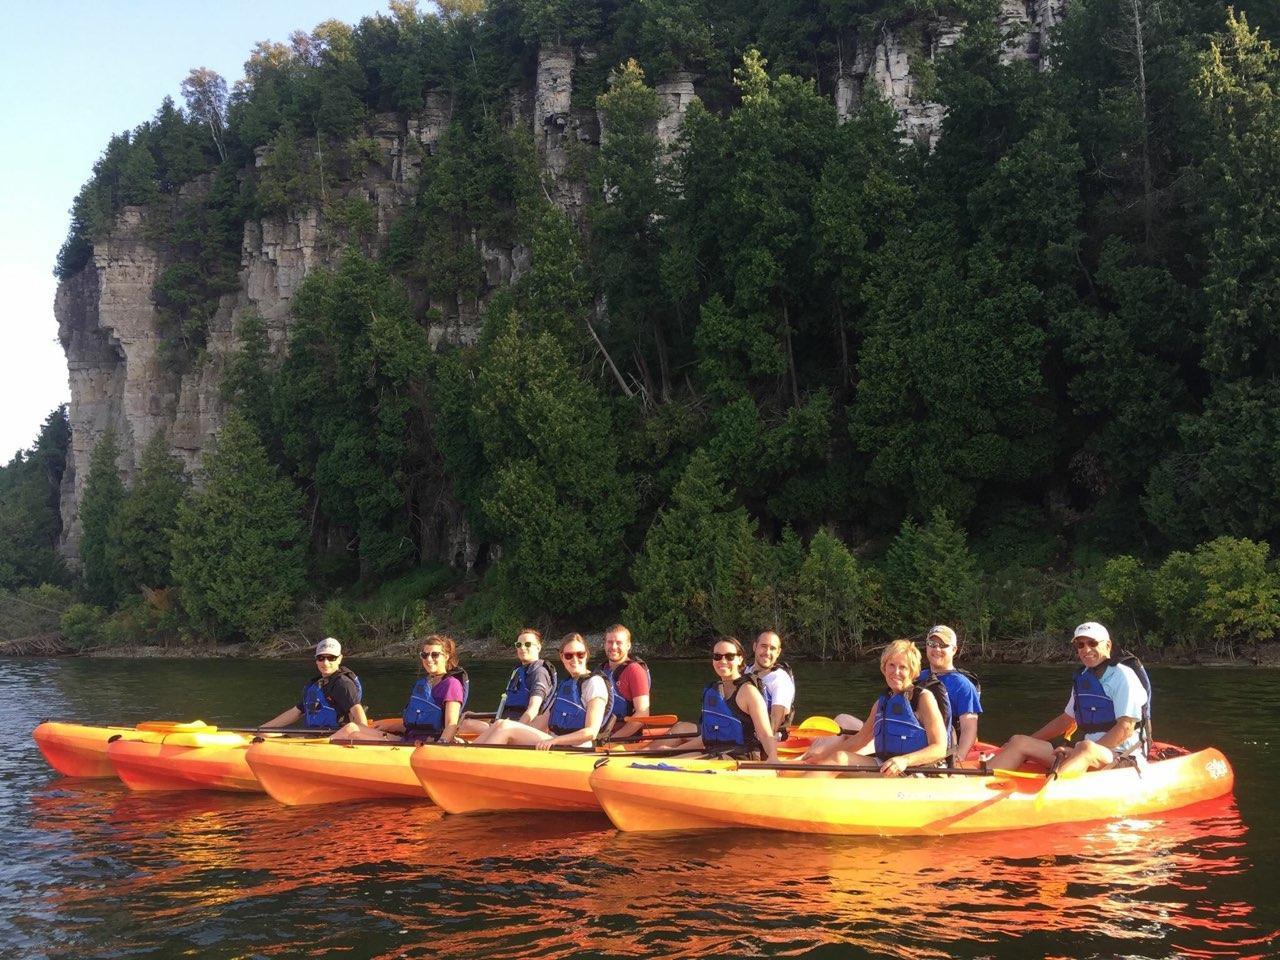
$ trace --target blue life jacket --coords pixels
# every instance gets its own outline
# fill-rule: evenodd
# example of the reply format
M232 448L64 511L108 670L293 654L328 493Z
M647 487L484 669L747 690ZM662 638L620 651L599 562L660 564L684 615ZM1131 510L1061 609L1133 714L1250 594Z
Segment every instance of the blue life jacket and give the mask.
M919 696L927 688L933 695L943 718L944 729L949 729L951 722L949 700L944 687L935 677L923 683L917 681L913 686L910 698L901 693L892 694L887 690L878 698L874 734L875 755L882 762L890 758L922 750L928 746L928 735L916 712Z
M555 691L548 724L549 730L557 735L583 729L586 725L586 706L582 699L582 686L593 676L599 676L605 681L609 699L605 709L601 732L605 729L618 700L623 699L617 695L611 672L607 669L600 668L579 679L569 677L559 683Z
M618 721L625 720L633 711L633 706L630 700L616 693L616 681L621 672L633 663L638 664L643 667L648 678L650 690L652 687L652 675L644 660L632 656L624 663L615 668L610 667L606 671L610 677L610 686L613 693L612 705L609 714Z
M1089 668L1083 667L1073 676L1074 715L1078 733L1083 735L1109 731L1117 721L1114 703L1106 693L1098 676ZM1128 653L1114 653L1105 665L1123 665L1129 667L1137 676L1147 695L1147 702L1143 707L1137 730L1141 744L1149 749L1152 740L1151 721L1152 686L1145 668L1137 657Z
M305 726L310 729L335 729L349 721L349 716L345 713L340 717L326 689L330 682L341 676L348 676L355 682L357 693L357 704L363 698L362 686L357 676L346 667L341 667L329 678L315 677L304 689L302 700Z
M555 669L544 660L538 660L526 665L518 666L510 678L504 694L503 715L512 718L518 718L524 711L528 705L532 690L529 681L529 670L542 666L549 674L551 692L557 687L557 675ZM539 713L549 710L553 698L548 695L539 709Z
M955 715L951 709L948 695L948 701L943 714L951 719L948 727L949 747L953 749L958 743L960 734L959 717ZM930 667L924 667L917 679L916 684L932 690L931 684L935 682L943 686L945 691L945 683L942 677L935 677ZM967 679L972 683L979 698L981 697L981 684L976 676L965 670L953 667L951 673L959 674ZM941 709L943 704L939 703Z
M444 731L444 704L435 702L432 693L433 681L430 677L425 676L418 679L411 691L409 699L402 715L406 733L419 734L426 734L437 737ZM452 676L461 681L463 688L463 699L461 705L464 709L469 696L469 678L464 668L457 667L446 673L445 677ZM433 682L440 683L444 677Z
M700 736L707 750L715 752L728 752L735 755L759 757L764 752L751 717L737 704L737 695L743 684L750 684L763 692L761 683L754 674L746 674L734 682L734 690L728 702L721 694L719 681L713 682L704 687L699 727ZM766 693L766 711L768 698Z

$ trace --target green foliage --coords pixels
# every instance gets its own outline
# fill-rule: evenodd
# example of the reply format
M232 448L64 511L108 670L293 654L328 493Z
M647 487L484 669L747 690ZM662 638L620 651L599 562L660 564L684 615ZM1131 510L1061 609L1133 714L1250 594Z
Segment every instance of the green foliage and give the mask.
M38 637L58 632L61 618L66 611L76 601L73 593L66 588L47 583L36 587L19 587L15 589L0 589L0 640L8 641L29 637Z
M644 540L644 548L633 563L632 574L636 589L628 598L623 618L644 641L670 650L686 647L710 634L706 604L715 585L716 565L730 552L732 534L742 530L747 521L745 511L732 505L712 458L704 451L695 452L674 489L668 506L658 513Z
M314 489L318 507L328 522L355 533L362 574L379 575L401 568L414 555L405 520L412 498L409 478L427 440L419 412L418 385L426 374L429 355L425 329L417 322L403 287L388 274L385 265L349 250L336 272L317 270L310 274L295 295L290 347L276 383L283 450L300 478Z
M143 588L162 588L172 583L170 569L173 533L176 526L179 507L186 493L187 480L181 463L169 453L167 438L163 432L156 432L144 447L132 488L126 494L110 529L108 559L116 580L116 595L121 597L136 593Z
M106 613L102 608L92 605L79 602L70 605L61 616L59 628L63 637L74 646L80 649L87 649L101 644L104 638L103 630L106 619Z
M69 580L68 574L56 550L62 527L60 509L61 482L65 469L70 433L65 406L60 406L48 415L33 448L17 453L8 464L0 468L0 591L45 583L64 584Z
M794 624L802 649L810 650L825 660L832 656L847 656L861 652L867 628L876 620L879 585L870 570L860 565L841 541L825 529L820 529L810 543L808 552L796 576L793 602Z
M963 632L973 631L980 623L978 567L963 530L955 525L941 509L936 509L923 527L908 518L886 552L883 565L884 593L886 612L885 627L893 636L913 636L931 623L946 622Z
M234 408L227 416L214 449L205 460L200 488L182 502L173 539L172 576L181 593L181 605L196 628L213 640L240 636L257 641L288 621L303 586L304 562L300 496L268 461L263 446L248 421Z
M554 609L570 613L609 601L626 558L622 540L634 514L634 492L630 479L619 470L617 445L612 436L609 417L594 387L576 375L553 334L526 329L514 313L496 320L478 367L472 413L476 434L494 479L481 506L488 523L504 543L503 567L517 596L535 609Z
M118 460L120 453L115 430L108 427L93 450L80 506L82 533L80 549L84 592L89 601L105 607L112 606L117 598L116 576L113 560L117 548L112 537L119 529L119 515L125 501L125 491L119 470Z

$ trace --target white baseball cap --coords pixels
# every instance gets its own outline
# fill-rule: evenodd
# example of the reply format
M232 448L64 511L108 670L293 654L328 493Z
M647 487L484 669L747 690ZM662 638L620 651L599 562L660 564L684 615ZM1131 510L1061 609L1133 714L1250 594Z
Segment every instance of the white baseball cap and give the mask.
M1085 637L1094 639L1100 642L1110 643L1111 639L1107 628L1099 623L1091 621L1080 624L1076 629L1074 633L1073 638Z
M315 649L315 655L318 656L326 654L340 656L342 653L341 644L336 638L328 637L318 643Z
M931 627L926 636L926 640L931 637L937 636L944 640L951 646L957 646L957 636L954 630L950 626L940 624Z

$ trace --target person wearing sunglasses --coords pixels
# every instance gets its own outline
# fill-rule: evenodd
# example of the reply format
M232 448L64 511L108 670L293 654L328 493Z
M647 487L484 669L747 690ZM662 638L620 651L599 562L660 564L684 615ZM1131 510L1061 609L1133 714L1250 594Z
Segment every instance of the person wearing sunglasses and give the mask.
M942 682L947 691L952 719L950 735L953 748L952 756L954 760L966 759L978 738L978 717L982 713L980 684L974 676L955 666L954 659L958 650L958 639L954 630L946 625L939 624L931 627L926 637L925 650L928 666L921 671L919 682L924 685L933 677Z
M463 708L469 696L469 678L466 671L459 666L455 641L446 635L434 634L423 639L418 652L424 675L415 682L401 717L380 720L375 727L350 724L332 738L336 741L358 741L449 742L457 732Z
M511 675L493 716L497 719L508 719L528 724L552 704L551 694L557 684L556 670L541 657L542 636L535 628L523 628L517 635L514 646L518 663ZM491 724L477 716L465 716L459 728L460 733L478 735Z
M369 722L362 704L362 686L356 674L342 664L343 656L340 642L331 636L317 643L314 656L317 675L308 681L298 704L288 709L262 726L271 728L290 727L302 721L305 727L316 730L333 730L351 722L364 725Z
M711 651L711 665L717 679L704 688L699 722L696 728L687 723L678 723L671 728L669 735L697 733L689 739L654 743L658 749L695 750L742 759L777 761L776 741L762 682L756 674L744 671L745 651L738 638L727 636L715 641Z
M1063 776L1110 766L1119 757L1129 755L1141 743L1141 727L1150 699L1147 686L1132 667L1114 661L1112 640L1106 626L1091 621L1080 624L1075 630L1072 643L1082 667L1074 674L1071 694L1063 712L1030 735L1015 735L988 762L990 769L1016 769L1029 759ZM1083 737L1073 745L1055 747L1051 740L1067 735L1074 728Z
M944 761L948 751L949 705L945 688L936 678L926 685L918 682L921 671L921 656L915 642L901 638L886 645L880 657L880 667L886 688L876 699L863 726L854 735L825 738L817 743L801 758L801 762L845 765L852 768L877 769L884 776L902 776L909 768L936 765ZM807 776L839 776L836 772L815 772Z
M532 745L541 751L557 746L591 747L610 717L616 697L611 674L607 669L591 670L587 645L581 634L571 632L562 639L560 647L560 661L568 675L556 688L551 707L527 723L499 718L473 742L477 744L513 744Z

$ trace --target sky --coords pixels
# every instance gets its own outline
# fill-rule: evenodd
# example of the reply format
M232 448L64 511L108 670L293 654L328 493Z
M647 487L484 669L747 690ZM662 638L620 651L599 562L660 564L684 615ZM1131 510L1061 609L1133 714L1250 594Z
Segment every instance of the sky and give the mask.
M243 75L243 64L257 40L285 41L294 30L308 30L328 18L354 23L364 16L386 11L385 0L213 0L198 4L161 0L10 0L3 4L3 33L0 37L0 465L35 442L41 424L56 406L69 400L66 363L58 341L53 306L56 284L51 269L70 222L67 211L111 135L150 119L166 95L181 104L180 84L192 67L205 66L222 73L230 86Z

